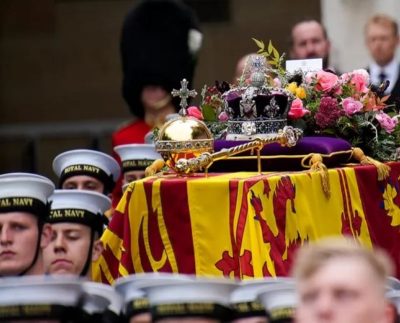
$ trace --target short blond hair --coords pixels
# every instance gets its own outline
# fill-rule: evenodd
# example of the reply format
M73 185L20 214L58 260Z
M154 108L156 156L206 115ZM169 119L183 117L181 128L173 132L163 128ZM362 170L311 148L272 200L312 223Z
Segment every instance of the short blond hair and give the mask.
M372 251L350 239L341 237L342 238L327 238L314 243L310 243L300 248L296 256L293 268L293 274L298 281L310 278L312 276L324 265L330 260L338 258L346 258L362 260L371 270L375 275L384 285L387 277L393 275L393 271L394 267L393 263L387 254L382 250L377 248Z
M383 26L388 28L392 28L394 36L399 36L398 25L396 21L396 20L389 16L385 14L377 14L371 17L370 17L365 26L365 32L367 32L368 27L373 24L375 24Z

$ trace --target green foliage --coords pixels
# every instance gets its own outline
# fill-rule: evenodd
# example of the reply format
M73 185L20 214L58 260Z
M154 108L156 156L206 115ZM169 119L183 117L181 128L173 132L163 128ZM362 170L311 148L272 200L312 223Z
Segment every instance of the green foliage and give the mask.
M205 121L217 121L217 115L216 111L214 107L208 104L203 104L201 107L204 120Z
M266 49L263 41L258 40L254 38L252 38L254 42L255 42L259 49L258 48L257 54L261 55L265 57L268 63L272 68L271 70L275 73L280 76L285 75L285 71L282 66L283 65L284 55L280 55L278 51L273 45L270 39L269 43Z

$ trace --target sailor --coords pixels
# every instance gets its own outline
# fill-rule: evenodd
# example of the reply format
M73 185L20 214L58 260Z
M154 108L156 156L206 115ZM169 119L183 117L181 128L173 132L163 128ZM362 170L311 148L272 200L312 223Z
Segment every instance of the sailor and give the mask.
M268 318L268 322L273 323L290 323L294 322L295 311L297 304L297 296L294 282L283 282L285 283L277 284L274 286L269 286L262 290L258 291L258 299L266 310Z
M47 178L39 175L27 173L10 173L0 175L0 276L9 276L40 275L44 273L42 254L42 249L50 242L51 234L51 226L45 223L45 219L49 213L48 197L54 192L54 184Z
M90 279L91 275L91 267L92 261L96 261L103 250L103 245L100 239L104 226L109 222L104 214L111 205L111 200L104 195L97 192L78 190L55 190L54 194L50 197L51 205L51 211L45 222L51 223L53 231L49 245L44 250L44 262L47 273L52 274L68 274L82 276Z
M119 155L122 163L122 169L123 177L122 186L133 181L143 178L145 175L145 169L153 163L156 159L162 159L161 155L155 150L155 145L151 144L129 144L125 145L121 145L114 148L115 152Z
M94 191L107 195L111 193L120 174L120 166L114 158L104 153L98 151L85 149L78 149L64 152L56 156L53 161L53 169L59 179L59 188L66 189L76 189Z
M267 323L268 321L266 310L257 298L259 292L269 287L277 287L292 280L290 278L282 277L265 277L267 278L254 279L250 279L239 282L237 287L231 295L231 303L233 310L233 316L232 323Z
M144 291L149 301L151 314L153 322L164 323L175 322L186 323L214 323L230 321L232 313L229 302L230 295L236 286L236 282L230 279L226 278L195 277L190 275L166 273L144 273L146 274L132 275L132 281L136 281L136 287Z
M87 316L85 323L93 322L94 323L117 323L124 322L122 315L123 298L117 293L113 287L104 284L87 281L82 284L85 295L82 305L82 309Z
M71 277L64 277L60 278L44 276L26 276L22 277L9 277L2 279L0 286L0 322L66 322L71 323L86 322L84 314L81 308L81 301L84 294L82 286L82 282Z

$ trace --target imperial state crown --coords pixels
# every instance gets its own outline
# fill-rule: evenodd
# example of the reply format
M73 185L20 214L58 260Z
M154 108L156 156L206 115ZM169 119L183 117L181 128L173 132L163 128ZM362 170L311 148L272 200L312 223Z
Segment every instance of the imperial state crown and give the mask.
M227 140L251 140L255 138L263 138L276 133L287 125L287 116L294 97L289 91L280 87L268 86L266 68L265 57L255 54L250 56L247 62L243 73L245 81L240 82L238 86L232 88L223 94L224 104L224 110L228 116L227 129Z

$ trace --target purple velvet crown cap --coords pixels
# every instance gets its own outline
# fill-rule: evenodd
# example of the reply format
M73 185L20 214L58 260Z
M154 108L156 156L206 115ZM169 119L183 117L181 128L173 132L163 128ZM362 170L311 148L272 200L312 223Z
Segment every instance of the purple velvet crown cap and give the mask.
M274 91L260 91L251 98L254 100L256 107L256 119L278 119L282 118L286 119L290 106L291 99L284 92ZM242 119L243 117L241 114L241 102L244 96L237 91L231 91L226 95L225 99L229 108L229 114L232 119ZM278 109L271 114L271 110L266 107L270 106L276 106Z

